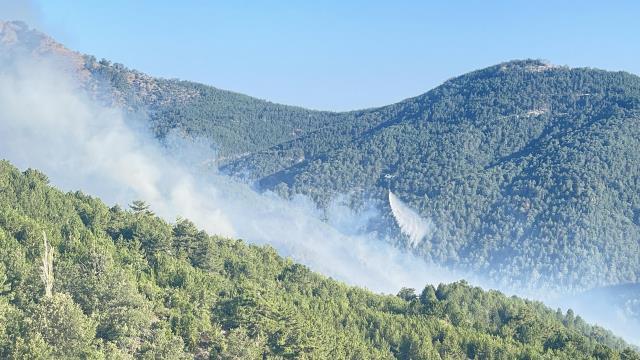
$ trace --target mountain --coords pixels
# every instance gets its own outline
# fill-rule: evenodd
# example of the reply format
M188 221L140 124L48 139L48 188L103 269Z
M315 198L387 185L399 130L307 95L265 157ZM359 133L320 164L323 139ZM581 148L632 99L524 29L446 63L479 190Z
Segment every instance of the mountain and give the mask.
M271 247L250 246L239 240L210 236L185 219L169 224L152 214L143 202L134 202L130 210L106 206L101 201L79 192L64 193L48 185L47 176L33 169L21 172L5 161L0 161L0 344L1 358L165 358L226 359L253 358L374 359L448 358L525 359L537 358L570 359L640 359L639 355L611 333L585 323L569 309L566 314L546 308L543 304L503 295L496 291L486 292L462 282L426 287L417 295L413 289L402 289L397 296L379 295L326 278L277 255Z
M117 105L133 112L143 111L150 121L157 136L161 138L174 129L185 135L207 139L215 145L221 159L250 153L268 148L340 120L344 115L330 112L312 111L297 107L276 104L240 94L186 81L155 78L104 59L98 61L95 57L81 54L67 49L45 34L30 28L22 22L0 22L0 47L7 56L24 56L30 58L53 58L69 65L70 73L74 74L82 86L91 96L109 104Z
M369 198L384 199L389 188L435 224L432 236L414 247L406 246L430 261L486 274L494 280L511 286L535 288L576 289L638 281L640 274L640 189L638 164L640 92L640 79L632 74L550 66L538 61L517 61L503 64L458 77L423 95L387 107L339 114L306 126L296 124L302 131L266 149L267 143L280 141L267 134L282 134L282 121L235 123L230 116L224 125L234 129L235 134L209 122L219 102L209 96L151 115L156 130L170 125L194 136L206 135L209 140L242 138L255 145L247 146L240 141L223 142L224 154L245 154L236 160L219 159L225 171L257 182L262 189L274 190L284 195L305 194L324 205L338 194L352 194L356 202ZM307 115L287 112L280 115L283 120ZM229 109L237 109L235 101L228 101Z
M154 78L120 65L71 52L45 35L18 23L4 23L0 35L6 51L18 48L32 56L45 53L69 59L83 87L93 96L146 116L156 136L161 140L170 134L210 141L218 151L217 163L223 171L255 183L261 190L273 190L284 196L306 194L323 207L338 195L348 194L354 208L372 200L383 209L383 215L372 228L395 239L399 245L422 256L428 261L484 275L502 286L536 290L542 288L564 293L604 286L638 282L640 275L640 205L639 142L640 78L632 74L584 68L578 69L556 66L537 60L512 61L459 76L420 96L379 108L339 113L315 111L273 103L195 83ZM422 242L400 236L387 201L389 190L434 225Z
M301 193L310 195L322 202L340 193L365 192L369 197L384 198L388 188L435 223L434 235L411 249L429 260L488 274L500 282L516 281L520 286L585 289L594 286L638 281L640 273L640 158L636 149L640 146L640 78L631 74L551 66L538 61L516 61L498 65L455 78L425 94L388 107L362 112L360 116L382 117L387 121L360 132L359 124L339 123L255 154L248 155L226 166L228 172L253 174L261 186L287 194ZM304 160L283 162L290 158Z

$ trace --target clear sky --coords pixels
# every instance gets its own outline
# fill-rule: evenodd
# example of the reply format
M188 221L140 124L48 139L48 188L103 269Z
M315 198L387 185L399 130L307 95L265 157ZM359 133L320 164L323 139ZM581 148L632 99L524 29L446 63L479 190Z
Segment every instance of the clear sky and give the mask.
M293 0L271 1L183 1L109 0L103 1L39 0L8 6L9 0L0 0L0 15L23 17L71 48L124 64L152 75L193 80L277 102L319 109L342 110L384 105L425 92L449 78L469 71L512 59L533 58L545 59L560 65L597 67L612 70L625 70L640 75L640 1L444 1L311 1Z

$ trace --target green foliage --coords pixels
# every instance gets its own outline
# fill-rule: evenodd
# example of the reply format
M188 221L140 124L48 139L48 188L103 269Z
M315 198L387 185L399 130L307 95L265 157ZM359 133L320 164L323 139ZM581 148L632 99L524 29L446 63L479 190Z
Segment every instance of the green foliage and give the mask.
M242 359L246 358L369 359L422 359L447 358L528 359L532 358L599 359L635 359L638 355L606 330L587 325L575 315L560 315L542 305L469 286L463 282L426 288L417 295L414 289L401 289L399 296L379 295L334 281L278 256L272 248L248 245L239 240L226 239L205 234L187 220L179 219L173 226L145 211L123 211L80 193L63 193L49 186L45 176L31 169L22 173L6 162L0 162L0 358L149 358ZM52 296L46 296L41 274L43 230L55 252Z
M215 145L223 171L259 182L260 186L286 196L303 193L324 205L337 194L351 194L354 206L369 198L384 200L388 188L436 224L432 237L412 250L433 262L481 273L506 286L582 290L600 286L639 281L640 277L640 179L637 172L640 155L636 150L640 144L640 78L626 73L550 66L539 61L529 60L505 63L457 77L420 96L380 108L341 113L321 112L276 104L190 82L156 79L118 65L87 58L86 66L96 78L107 80L116 90L119 100L135 111L145 109L156 135L163 140L172 130L187 138L204 138ZM398 235L389 213L376 230Z
M32 339L42 339L50 350L52 355L62 358L85 358L95 350L90 347L95 337L95 326L68 294L56 294L50 297L43 298L41 302L35 305L28 314L25 323L27 330L27 338Z
M435 223L433 236L412 249L430 261L485 274L500 284L522 288L586 289L597 286L639 281L640 275L640 179L638 172L640 137L640 78L626 73L556 67L532 60L505 63L455 78L425 94L387 107L344 114L345 118L294 139L248 155L225 166L226 171L242 176L248 174L264 188L274 190L286 196L298 193L307 194L323 205L338 194L352 194L355 203L368 198L384 200L388 188ZM393 229L395 225L388 215L379 230Z
M154 213L149 210L149 205L147 204L143 201L139 200L135 200L129 205L130 209L136 213L143 213L149 215L154 215L152 214Z
M276 104L240 94L186 81L157 79L127 68L119 64L112 64L107 61L98 61L90 56L85 56L85 68L90 71L97 82L105 82L113 88L113 98L131 111L145 111L156 135L162 139L173 130L186 137L204 138L211 141L215 146L221 161L225 162L247 153L263 150L280 143L294 139L301 135L339 121L346 117L342 114L330 112L312 111L297 107Z

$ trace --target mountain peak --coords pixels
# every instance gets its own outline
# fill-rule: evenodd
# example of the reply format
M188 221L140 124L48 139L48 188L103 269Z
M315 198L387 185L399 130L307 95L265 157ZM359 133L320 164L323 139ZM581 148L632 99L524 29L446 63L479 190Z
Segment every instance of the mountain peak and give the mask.
M539 59L518 59L495 65L501 70L522 70L530 72L540 72L560 67L553 64L548 61Z
M522 74L529 73L543 73L563 68L568 69L568 68L553 64L546 60L534 59L516 59L477 70L467 74L461 75L463 77L467 75L496 76L501 76L507 74L511 74L518 73Z
M16 44L19 40L20 36L18 35L25 32L28 28L25 22L19 21L0 21L0 44L5 45L11 45Z
M42 52L64 47L45 34L28 26L25 22L19 21L0 21L0 45L4 47L21 47L27 50Z
M77 72L81 72L84 66L84 60L82 54L71 50L59 43L49 36L35 29L29 27L29 25L21 21L0 21L0 49L4 54L15 55L30 55L36 58L43 57L51 57L56 60L61 60L71 65Z

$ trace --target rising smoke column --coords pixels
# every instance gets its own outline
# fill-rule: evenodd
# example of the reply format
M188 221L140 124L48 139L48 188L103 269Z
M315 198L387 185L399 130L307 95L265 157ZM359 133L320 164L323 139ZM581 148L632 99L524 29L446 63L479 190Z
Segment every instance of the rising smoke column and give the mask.
M389 191L388 196L392 213L402 233L406 235L409 239L409 245L414 248L428 235L430 235L433 226L432 222L425 219L399 199L396 195Z
M19 57L0 66L0 158L5 158L21 168L33 167L44 172L56 186L68 191L81 190L109 202L124 205L138 199L149 203L154 212L168 221L181 217L188 218L209 233L242 239L255 244L267 244L274 247L281 255L289 256L314 270L343 281L377 291L393 293L404 286L420 288L429 283L450 282L467 276L458 276L394 247L376 234L358 230L375 214L354 213L346 206L332 206L326 216L308 199L300 196L288 201L272 193L262 194L221 174L198 168L189 164L202 162L206 148L189 148L180 144L168 150L159 146L157 139L134 126L135 122L120 111L99 104L87 97L73 79L56 64Z
M178 216L188 218L210 233L242 238L252 243L272 245L281 255L289 256L314 270L350 284L369 288L375 291L391 293L405 286L420 288L428 283L449 282L464 278L477 285L483 285L482 279L472 274L455 272L426 264L424 260L395 248L376 235L354 231L365 224L367 219L345 207L332 207L327 222L319 220L325 216L308 199L300 198L288 201L273 194L259 194L246 185L220 175L203 175L184 165L186 160L201 161L202 149L189 150L177 145L174 152L159 148L156 140L138 129L116 109L104 107L87 98L69 76L53 64L35 62L25 58L17 58L7 63L0 61L0 158L9 160L21 168L34 167L48 175L52 183L65 190L83 190L110 203L125 205L135 199L146 200L157 214L171 222ZM414 247L431 234L431 222L422 218L393 194L389 192L389 201L395 219ZM626 337L637 343L637 332ZM520 293L515 289L500 289L510 294ZM602 307L582 314L603 312ZM527 293L537 298L544 295Z

